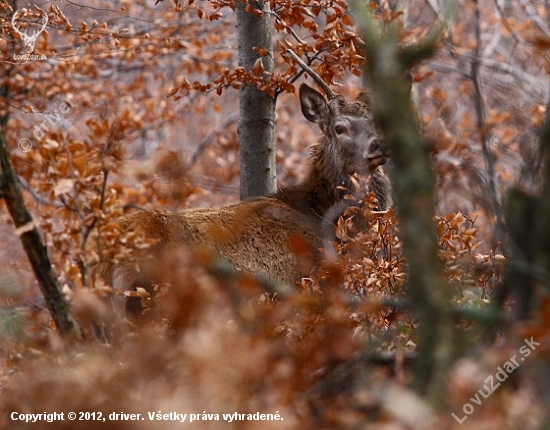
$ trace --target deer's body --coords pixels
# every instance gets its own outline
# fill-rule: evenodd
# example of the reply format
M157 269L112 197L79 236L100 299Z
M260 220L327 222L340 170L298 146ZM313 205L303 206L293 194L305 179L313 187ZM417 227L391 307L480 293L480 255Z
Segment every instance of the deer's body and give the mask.
M282 282L293 282L308 274L319 258L327 222L333 221L345 208L344 195L352 191L350 175L356 174L369 177L369 186L377 195L380 211L391 207L391 186L381 167L389 158L381 143L379 135L364 101L347 101L341 96L335 95L327 102L321 94L306 85L301 85L300 92L302 111L307 119L318 124L323 132L323 138L314 148L308 175L303 183L282 189L270 197L255 198L236 203L208 209L192 209L177 213L161 211L139 211L121 218L119 224L121 230L141 230L145 237L157 242L152 248L142 251L133 263L125 262L114 263L107 257L97 267L106 282L117 288L128 288L137 283L161 281L161 274L155 272L156 262L166 252L183 247L201 247L233 264L237 269L266 276Z
M181 246L189 248L199 248L210 253L215 257L227 260L237 269L266 276L280 281L291 282L307 271L293 249L293 242L298 247L305 244L308 249L303 250L303 257L310 260L315 258L312 254L317 252L320 243L317 238L319 222L294 210L274 197L263 197L213 208L203 208L187 210L179 213L156 210L135 212L120 219L119 224L122 231L139 229L141 234L156 243L149 249L141 252L138 263L141 269L137 272L135 263L130 261L113 266L108 264L103 267L101 273L106 281L117 288L127 288L133 285L160 281L154 272L161 267L158 261L166 250L178 252Z

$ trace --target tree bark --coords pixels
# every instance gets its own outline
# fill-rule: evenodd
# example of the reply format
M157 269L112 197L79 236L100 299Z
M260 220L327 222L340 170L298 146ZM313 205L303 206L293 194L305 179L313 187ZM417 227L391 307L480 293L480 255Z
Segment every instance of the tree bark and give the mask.
M238 131L240 140L240 187L242 199L270 194L276 191L275 140L275 99L265 92L259 90L253 85L244 83L240 92L240 118ZM262 11L267 7L263 1L248 1L237 1L236 15L239 50L239 65L249 72L260 57L265 72L273 72L273 56L271 32L268 14L257 15L246 10ZM267 54L261 57L257 49L266 50Z
M27 211L9 155L3 132L0 130L0 197L3 197L16 227L16 232L19 236L46 301L47 305L60 333L64 336L73 336L78 339L82 337L79 328L70 315L67 304L58 286L56 276L37 228L29 212Z

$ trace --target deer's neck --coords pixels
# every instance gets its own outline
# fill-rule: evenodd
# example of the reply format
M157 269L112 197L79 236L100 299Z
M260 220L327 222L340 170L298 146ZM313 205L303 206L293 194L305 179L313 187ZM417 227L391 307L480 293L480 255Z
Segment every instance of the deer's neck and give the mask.
M331 145L323 140L314 150L308 174L304 182L298 185L282 188L275 196L293 208L307 214L321 219L327 211L343 199L344 195L350 192L351 184L349 176L346 172L346 167L344 154L340 153Z
M377 198L378 205L379 211L385 211L390 209L393 205L392 188L391 183L382 166L378 166L371 174L370 181L368 188L370 191L374 192Z

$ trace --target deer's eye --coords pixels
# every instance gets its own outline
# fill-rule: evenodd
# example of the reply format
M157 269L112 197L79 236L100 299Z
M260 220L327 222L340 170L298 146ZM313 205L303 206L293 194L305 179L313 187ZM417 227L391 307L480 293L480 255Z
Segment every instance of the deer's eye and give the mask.
M342 125L339 124L335 125L335 132L338 136L339 135L345 132L345 127Z

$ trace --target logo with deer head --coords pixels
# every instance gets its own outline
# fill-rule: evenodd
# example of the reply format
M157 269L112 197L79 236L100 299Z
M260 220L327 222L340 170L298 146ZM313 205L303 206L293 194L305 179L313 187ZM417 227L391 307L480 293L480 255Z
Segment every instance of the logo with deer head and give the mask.
M14 13L11 20L12 26L15 32L19 34L24 43L27 54L32 54L34 50L35 43L37 39L44 30L48 22L48 16L46 12L39 8L35 6L41 13L40 20L43 21L41 28L37 30L35 28L31 35L27 34L28 27L22 33L16 24L16 20L18 15L20 14L19 10ZM26 14L27 10L22 8L22 13Z

